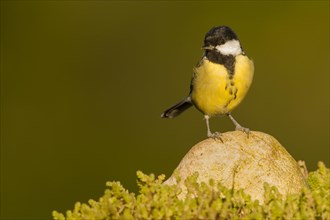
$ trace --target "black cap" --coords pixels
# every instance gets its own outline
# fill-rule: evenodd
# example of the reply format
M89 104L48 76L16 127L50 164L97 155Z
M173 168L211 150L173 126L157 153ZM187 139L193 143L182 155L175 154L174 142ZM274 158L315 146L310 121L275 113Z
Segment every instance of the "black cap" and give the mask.
M229 27L225 26L217 26L219 27L214 27L207 32L204 39L204 43L203 47L214 46L221 45L225 43L230 40L234 40L232 39L238 40L237 36Z

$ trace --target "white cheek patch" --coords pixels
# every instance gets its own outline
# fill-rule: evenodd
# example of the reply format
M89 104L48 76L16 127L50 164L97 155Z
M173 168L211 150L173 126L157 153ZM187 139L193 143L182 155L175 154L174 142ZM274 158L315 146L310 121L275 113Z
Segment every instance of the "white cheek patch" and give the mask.
M231 55L235 56L240 54L242 52L240 44L241 43L237 40L229 40L231 41L227 41L225 44L216 46L216 50L218 50L221 54L226 55Z

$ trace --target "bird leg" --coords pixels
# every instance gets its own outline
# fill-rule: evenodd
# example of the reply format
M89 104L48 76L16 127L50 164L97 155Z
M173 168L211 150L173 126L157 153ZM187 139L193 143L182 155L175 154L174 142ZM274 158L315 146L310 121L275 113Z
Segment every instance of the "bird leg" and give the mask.
M221 134L220 132L216 132L212 133L210 129L209 123L209 119L210 117L208 115L204 115L205 120L206 120L207 131L207 135L209 138L220 139L223 143L223 140L221 138Z
M234 118L230 113L227 114L228 116L234 124L235 126L235 130L237 130L245 132L248 136L249 138L250 129L248 128L246 128L240 125Z

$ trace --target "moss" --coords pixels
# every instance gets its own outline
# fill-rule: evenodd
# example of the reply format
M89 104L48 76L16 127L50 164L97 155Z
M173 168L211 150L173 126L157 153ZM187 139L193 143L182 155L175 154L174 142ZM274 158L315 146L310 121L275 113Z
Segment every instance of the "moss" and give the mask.
M171 186L162 184L166 176L146 175L139 171L137 173L140 191L137 195L129 192L118 182L107 182L107 188L103 196L97 201L91 200L86 203L76 203L73 210L68 211L64 214L54 211L53 216L55 220L104 219L217 219L307 219L330 219L330 172L321 161L318 165L318 170L314 172L310 172L307 179L309 187L304 188L300 194L289 195L285 198L279 193L276 187L272 187L265 183L264 204L260 204L259 201L252 201L249 195L245 194L243 190L229 190L212 180L208 183L197 183L197 173L184 180L188 192L185 199L181 200L176 197L182 190L176 185ZM184 181L177 177L177 181Z

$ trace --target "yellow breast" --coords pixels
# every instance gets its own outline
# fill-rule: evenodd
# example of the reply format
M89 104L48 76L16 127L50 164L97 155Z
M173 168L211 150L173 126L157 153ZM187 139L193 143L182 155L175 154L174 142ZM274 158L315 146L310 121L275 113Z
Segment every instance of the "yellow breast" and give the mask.
M226 114L232 111L244 98L247 93L252 82L254 70L253 62L246 56L238 55L236 58L235 67L235 71L231 79L230 76L226 68L222 65L210 62L206 58L202 61L201 65L194 70L194 75L192 83L193 88L192 93L192 100L197 109L198 109L204 114L210 116Z

